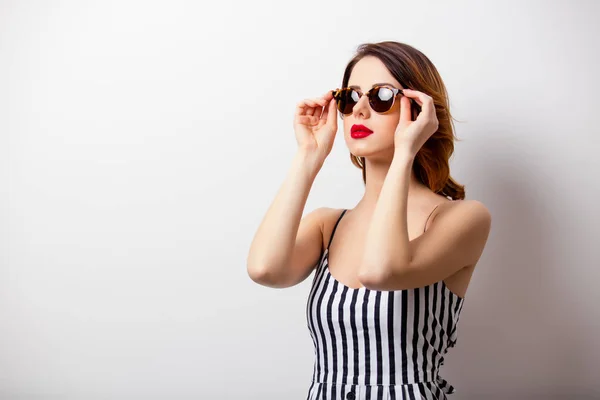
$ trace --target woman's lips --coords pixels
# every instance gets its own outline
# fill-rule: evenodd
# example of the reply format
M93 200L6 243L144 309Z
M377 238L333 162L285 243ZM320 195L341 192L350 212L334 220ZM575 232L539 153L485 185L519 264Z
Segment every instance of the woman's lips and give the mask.
M372 134L374 132L356 131L351 133L351 137L357 139L366 137Z
M373 133L373 131L363 125L353 125L351 128L351 137L354 138L363 138Z

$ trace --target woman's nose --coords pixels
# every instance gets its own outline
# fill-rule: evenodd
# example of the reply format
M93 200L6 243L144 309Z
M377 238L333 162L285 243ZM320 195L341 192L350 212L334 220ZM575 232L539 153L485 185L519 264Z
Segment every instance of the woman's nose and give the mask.
M370 110L369 111L368 96L366 95L362 95L359 99L357 103L353 108L353 115L356 116L360 114L367 115Z

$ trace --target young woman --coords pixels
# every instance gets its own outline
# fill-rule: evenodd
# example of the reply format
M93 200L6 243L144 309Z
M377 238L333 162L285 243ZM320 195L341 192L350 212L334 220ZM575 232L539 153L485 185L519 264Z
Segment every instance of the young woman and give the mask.
M290 287L303 281L316 269L307 304L307 323L315 348L315 364L307 399L444 399L456 390L438 374L447 350L456 344L458 322L473 271L484 249L491 226L491 214L480 201L465 199L465 188L450 178L448 161L454 149L454 134L447 93L441 77L429 59L414 47L398 42L362 44L345 69L341 88L298 103L294 124L298 150L286 179L258 229L251 245L247 261L249 275L256 283L275 288ZM318 208L301 218L312 183L331 150L337 130L337 111L343 120L343 133L353 164L361 169L366 192L353 209Z

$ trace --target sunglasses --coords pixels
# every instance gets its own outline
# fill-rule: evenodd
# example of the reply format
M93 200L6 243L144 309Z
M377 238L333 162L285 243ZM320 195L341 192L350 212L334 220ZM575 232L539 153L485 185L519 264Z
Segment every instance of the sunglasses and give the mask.
M385 113L391 109L398 95L404 95L402 89L392 88L385 86L373 86L366 94L369 100L370 107L377 113ZM331 91L335 100L336 100L337 108L342 114L347 115L351 114L354 107L363 95L358 89L350 88L343 88ZM410 105L415 104L413 100Z

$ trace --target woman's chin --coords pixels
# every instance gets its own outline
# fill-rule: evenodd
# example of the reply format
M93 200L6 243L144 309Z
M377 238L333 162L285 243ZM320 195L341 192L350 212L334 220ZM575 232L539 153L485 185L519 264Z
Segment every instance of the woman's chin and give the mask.
M382 148L369 148L366 146L350 146L349 149L352 154L358 157L364 157L374 161L379 160L383 161L393 157L394 151L394 147L381 149Z

